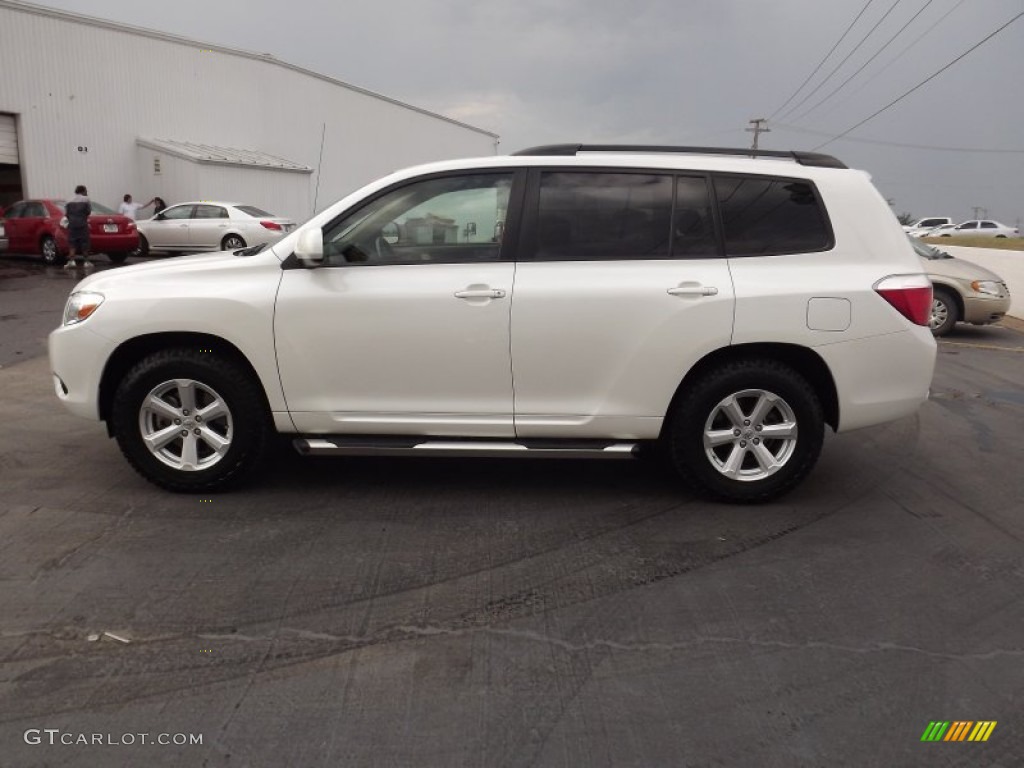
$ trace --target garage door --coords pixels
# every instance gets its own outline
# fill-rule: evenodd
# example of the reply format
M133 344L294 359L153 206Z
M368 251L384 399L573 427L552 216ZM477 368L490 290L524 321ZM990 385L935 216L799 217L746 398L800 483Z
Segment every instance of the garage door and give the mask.
M15 120L13 115L0 114L0 164L19 164L19 158Z

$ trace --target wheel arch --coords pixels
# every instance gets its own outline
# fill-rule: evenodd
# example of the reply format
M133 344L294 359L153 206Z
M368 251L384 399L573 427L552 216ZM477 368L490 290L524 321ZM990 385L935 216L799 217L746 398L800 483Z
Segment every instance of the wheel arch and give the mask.
M769 358L786 364L802 375L814 389L821 403L826 422L835 432L839 423L839 405L837 389L832 373L823 359L811 349L800 345L781 343L749 343L720 348L708 354L691 367L678 386L667 410L662 429L670 422L669 416L680 399L684 397L689 385L706 372L725 363L754 358Z
M244 367L257 383L268 413L270 409L269 400L260 376L245 355L231 342L216 335L194 332L163 332L136 337L121 344L111 355L104 368L99 387L99 418L106 423L108 434L111 433L111 411L115 393L120 382L132 367L149 355L170 348L193 348L224 356Z
M933 291L937 290L941 290L945 293L951 295L958 312L958 316L961 320L965 315L965 307L962 295L956 287L944 281L933 279Z

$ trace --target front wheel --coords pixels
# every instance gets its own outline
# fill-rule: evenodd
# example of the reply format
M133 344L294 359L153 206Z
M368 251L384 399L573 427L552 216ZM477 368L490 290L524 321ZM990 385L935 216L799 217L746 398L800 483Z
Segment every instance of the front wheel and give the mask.
M132 368L122 381L115 395L111 416L113 432L125 457L141 475L158 486L177 492L207 492L221 490L242 481L258 467L267 453L272 428L261 388L250 372L237 363L216 353L184 348L161 351L143 359Z
M929 328L934 336L939 337L946 335L951 331L959 319L959 311L956 302L948 291L941 289L934 289L933 300L928 323Z
M136 248L131 254L138 257L146 257L149 253L149 243L147 238L140 233L138 246Z
M777 498L795 487L812 469L821 451L824 428L823 410L817 395L806 379L790 367L770 359L749 359L725 364L702 375L683 394L670 417L668 447L671 462L684 481L700 494L720 500L741 503L765 502Z

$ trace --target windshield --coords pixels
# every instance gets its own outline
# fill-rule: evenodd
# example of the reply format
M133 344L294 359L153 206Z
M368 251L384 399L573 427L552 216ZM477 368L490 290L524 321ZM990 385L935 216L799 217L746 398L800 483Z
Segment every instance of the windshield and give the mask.
M953 258L947 253L935 248L915 237L908 236L908 239L911 243L915 251L920 256L932 260L946 259Z

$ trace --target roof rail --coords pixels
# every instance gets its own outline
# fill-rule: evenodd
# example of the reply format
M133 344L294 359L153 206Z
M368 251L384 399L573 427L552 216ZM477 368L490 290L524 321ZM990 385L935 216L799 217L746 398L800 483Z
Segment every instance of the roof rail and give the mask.
M576 144L555 144L527 148L511 154L515 156L573 156L580 152L619 152L696 154L783 158L795 161L801 165L834 168L848 168L845 164L830 155L813 152L711 147L698 147L655 145Z

